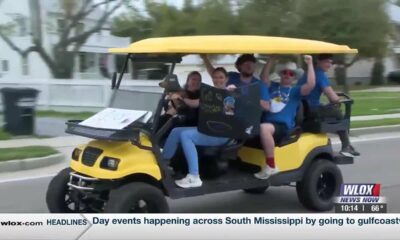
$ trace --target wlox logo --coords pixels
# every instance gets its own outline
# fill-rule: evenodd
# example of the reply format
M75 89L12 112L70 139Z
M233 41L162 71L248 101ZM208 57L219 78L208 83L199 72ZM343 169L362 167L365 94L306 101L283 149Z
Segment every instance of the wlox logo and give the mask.
M342 184L340 190L340 195L337 200L337 203L378 203L384 201L384 200L380 195L380 191L381 185L379 184Z
M341 187L340 192L340 196L375 196L379 197L380 195L380 184L342 184Z

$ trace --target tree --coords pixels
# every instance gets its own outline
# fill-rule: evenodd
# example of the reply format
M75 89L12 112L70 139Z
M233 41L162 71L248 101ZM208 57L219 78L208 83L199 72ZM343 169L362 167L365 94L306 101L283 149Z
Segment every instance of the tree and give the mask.
M4 40L13 50L19 53L25 62L28 56L32 52L37 52L49 69L54 78L72 78L74 62L73 61L79 50L91 35L101 30L103 26L110 17L124 2L124 0L107 0L103 1L87 0L62 0L64 23L64 27L58 31L58 41L50 48L45 48L43 44L41 27L42 25L40 0L30 0L29 3L31 19L32 37L32 46L22 49L15 44L9 37L10 29L10 24L0 26L0 38ZM86 29L82 30L82 22L86 17L95 11L101 11L102 13L100 17L96 23Z
M238 19L240 31L241 34L259 35L280 36L291 36L295 30L294 27L297 20L296 15L297 0L252 0L242 1L238 0L239 9L238 10Z
M386 54L388 43L391 36L391 27L390 22L385 10L385 4L388 2L384 0L354 0L350 1L344 0L301 0L298 11L299 21L297 25L298 32L295 36L326 41L348 45L359 50L359 54L354 57L338 56L337 61L344 66L344 76L346 76L346 69L362 58L382 57ZM347 82L344 80L344 91L348 91Z
M384 84L384 75L383 77L385 66L384 68L383 60L380 58L376 58L372 69L371 76L371 80L370 85L374 85L375 86Z
M176 6L170 5L165 2L158 2L147 0L145 3L145 13L133 8L129 13L116 18L113 23L113 34L120 36L130 36L133 41L149 37L161 37L166 36L212 34L229 34L238 33L236 24L236 20L231 10L231 5L229 0L205 0L195 6L191 0L185 0L182 9L177 8Z

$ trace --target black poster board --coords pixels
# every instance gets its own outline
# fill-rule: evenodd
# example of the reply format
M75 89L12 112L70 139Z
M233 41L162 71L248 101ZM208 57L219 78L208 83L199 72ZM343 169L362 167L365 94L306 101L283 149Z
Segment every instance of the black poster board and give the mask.
M232 92L222 89L218 89L205 84L202 85L200 99L198 128L199 132L213 136L225 137L237 139L244 139L252 137L259 133L259 129L262 110L260 106L260 87L259 82L241 87Z

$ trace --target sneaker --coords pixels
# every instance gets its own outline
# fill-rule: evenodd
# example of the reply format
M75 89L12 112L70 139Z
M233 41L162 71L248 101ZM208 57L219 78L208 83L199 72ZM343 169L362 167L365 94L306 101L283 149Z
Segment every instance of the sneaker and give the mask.
M360 156L360 153L355 150L353 146L349 145L348 147L342 148L343 149L339 152L344 156L351 157Z
M202 186L202 182L199 176L197 174L197 176L189 174L187 174L185 178L178 180L175 181L176 185L177 185L182 188L189 188L200 187Z
M274 175L278 173L279 173L279 169L277 167L273 168L272 168L267 165L267 166L262 168L260 172L254 174L254 175L256 178L265 180Z

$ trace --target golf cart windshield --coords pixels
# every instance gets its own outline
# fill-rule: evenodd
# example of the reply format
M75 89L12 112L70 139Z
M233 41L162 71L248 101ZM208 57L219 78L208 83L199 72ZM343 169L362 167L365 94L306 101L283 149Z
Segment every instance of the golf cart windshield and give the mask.
M154 113L157 107L159 100L163 93L149 92L130 90L125 90L117 89L113 91L109 106L111 108L116 108L130 110L134 110L149 111Z

